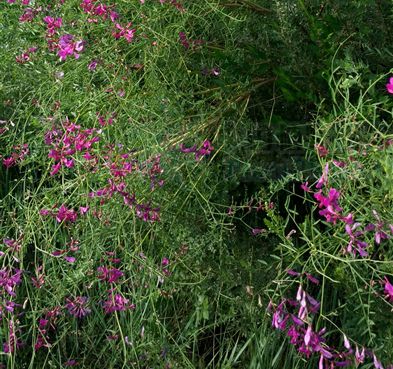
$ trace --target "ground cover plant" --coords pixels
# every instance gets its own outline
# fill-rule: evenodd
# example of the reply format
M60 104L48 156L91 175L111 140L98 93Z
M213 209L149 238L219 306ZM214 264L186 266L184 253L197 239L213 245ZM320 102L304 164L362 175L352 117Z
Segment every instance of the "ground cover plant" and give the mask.
M7 368L339 368L392 368L392 338L393 266L392 262L393 202L393 71L391 61L393 9L392 1L345 1L107 0L4 0L0 2L0 332L1 345L0 367Z

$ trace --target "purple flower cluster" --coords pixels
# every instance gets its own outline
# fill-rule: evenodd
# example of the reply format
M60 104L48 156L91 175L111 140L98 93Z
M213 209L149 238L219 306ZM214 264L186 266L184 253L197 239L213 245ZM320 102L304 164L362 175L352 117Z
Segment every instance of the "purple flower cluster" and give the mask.
M22 341L18 338L17 339L16 332L17 330L13 321L11 319L9 322L8 340L3 344L3 349L4 353L14 353L15 349L20 349L23 345Z
M40 6L36 8L28 7L25 8L22 14L19 18L19 22L21 23L28 22L32 22L37 15L42 11L42 7ZM29 1L27 0L22 0L22 5L29 5Z
M101 266L97 268L97 272L99 273L98 278L109 283L115 283L125 274L117 268Z
M59 49L57 54L60 58L60 61L64 61L69 56L74 56L75 60L79 58L79 53L83 51L84 47L84 41L80 40L78 41L74 41L74 36L70 34L65 34L60 37L58 44L58 49Z
M112 125L115 117L116 117L116 113L113 112L109 117L108 119L103 115L102 115L99 113L97 113L97 115L98 121L101 127L104 127L108 125ZM89 70L94 70L97 64L96 60L95 62L93 61L95 64L94 68L90 67L89 66Z
M195 155L195 160L198 161L202 159L204 157L210 155L214 148L209 140L205 140L202 144L202 146L198 149L196 145L194 145L191 147L187 148L184 144L180 144L180 151L184 153L194 153Z
M51 331L56 331L56 327L57 319L61 314L61 306L57 306L52 309L46 312L38 321L38 331L34 347L35 351L38 351L42 346L47 348L51 347L49 333Z
M65 222L69 222L73 223L77 220L78 214L75 210L71 209L69 209L63 204L62 204L57 211L53 211L46 209L41 209L40 211L40 215L45 216L51 216L56 219L57 222L60 223Z
M136 30L135 28L131 28L132 24L130 21L125 27L116 21L119 17L118 13L112 10L112 6L110 6L100 3L97 4L97 0L83 0L80 5L85 13L89 14L92 17L88 19L88 23L97 23L100 18L103 22L109 18L113 24L114 24L115 28L112 32L112 36L116 39L124 38L128 43L132 42L135 36Z
M113 31L112 34L115 39L118 39L123 38L129 43L133 41L136 30L134 27L134 29L130 28L132 25L132 23L129 23L125 26L124 27L118 23L116 23L115 26L116 30Z
M28 144L24 144L22 145L17 145L13 146L13 151L10 156L3 159L3 165L7 168L20 164L26 157L29 153L29 149Z
M335 225L339 220L345 224L345 231L349 238L349 242L343 251L354 256L359 255L362 257L368 256L367 248L369 245L365 240L366 233L370 232L374 232L375 243L380 244L382 239L389 239L393 233L393 225L384 223L374 209L373 214L376 220L376 223L370 223L361 229L362 225L360 222L355 222L352 213L342 214L343 210L340 206L338 201L341 194L336 188L329 188L327 195L324 194L322 188L328 184L329 164L327 163L324 168L322 175L317 182L316 187L320 190L312 195L318 202L318 206L320 209L319 214L324 217L326 221ZM312 192L308 185L307 181L300 186L306 192Z
M51 175L52 176L56 175L62 167L72 168L74 165L74 156L77 152L82 153L83 158L88 161L93 159L94 157L91 153L93 144L99 141L100 139L98 135L101 131L93 128L82 130L80 126L67 120L63 124L63 129L54 128L45 134L45 143L53 147L49 152L48 157L53 159L56 163L52 166Z
M0 296L7 296L7 294L14 297L16 296L15 289L15 287L21 283L22 272L23 271L18 269L12 268L4 268L0 269Z
M30 61L30 55L36 53L38 49L37 47L30 47L28 50L17 56L16 57L15 59L18 64L24 64Z
M17 240L6 238L4 239L3 240L4 245L5 244L8 249L15 253L19 252L21 248L20 238L19 240Z
M67 298L67 302L65 306L70 314L77 318L81 318L91 313L91 309L87 307L88 299L87 297L82 296L78 296L74 298Z
M187 38L186 34L184 32L180 32L179 34L179 38L180 42L182 45L187 51L192 46L194 50L197 46L203 45L202 44L205 42L202 40L194 40Z
M62 26L63 22L62 18L55 18L48 16L47 16L43 19L46 24L46 38L48 46L49 51L55 51L58 47L58 31Z
M47 16L43 19L46 24L47 29L46 30L46 36L49 38L55 35L58 29L60 29L62 26L62 18L55 18L48 16Z
M97 0L83 0L80 5L84 12L90 16L88 20L89 23L97 23L99 18L103 21L107 20L108 18L114 23L119 17L118 13L113 10L113 6L106 5L100 2L98 4Z
M103 307L106 314L109 314L118 311L134 310L135 309L135 305L134 304L130 304L129 300L124 297L120 294L118 293L114 293L113 289L108 292L108 299L103 302Z
M120 195L123 199L125 205L134 210L137 217L147 222L152 222L159 221L159 208L155 208L151 207L150 203L139 203L136 198L135 194L132 194L126 191L126 182L115 183L111 178L108 181L109 184L105 187L94 192L89 193L88 197L92 198L99 197L109 199L116 193Z
M365 362L367 358L371 359L375 369L385 369L373 351L363 347L360 349L356 344L354 349L345 334L343 337L343 349L339 350L328 344L325 336L326 332L326 328L315 330L312 323L320 307L320 303L304 290L302 284L299 285L295 300L291 299L283 299L276 307L271 302L268 309L273 312L272 321L272 326L276 329L286 332L290 343L295 347L299 354L308 358L314 355L319 355L319 369L330 369L344 367L348 367L354 364L357 366ZM291 275L296 276L300 274L291 270ZM389 365L388 369L393 367ZM392 291L388 290L393 293L393 286Z

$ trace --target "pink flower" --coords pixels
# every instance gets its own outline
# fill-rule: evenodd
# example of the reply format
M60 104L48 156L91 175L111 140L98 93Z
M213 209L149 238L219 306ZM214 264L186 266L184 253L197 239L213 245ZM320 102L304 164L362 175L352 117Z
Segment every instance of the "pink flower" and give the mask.
M109 283L116 283L124 274L123 272L116 268L109 268L102 266L101 266L96 269L99 273L98 277L100 280L104 280L108 282Z
M70 34L66 34L62 36L61 36L59 40L58 47L59 48L58 55L60 57L60 61L62 61L66 60L67 56L71 56L72 54L77 60L79 57L79 52L83 51L84 45L84 41L81 40L76 42L73 42L74 36Z
M364 346L360 352L358 348L356 345L355 354L355 362L357 366L362 363L364 363L365 357L365 350Z
M328 155L329 151L327 148L322 145L315 145L315 147L317 150L318 155L321 157L326 157Z
M112 35L116 38L114 39L118 39L122 37L126 39L129 44L132 40L133 40L136 29L130 29L132 23L128 23L126 27L121 26L119 23L116 23L115 26L119 31L118 32L114 31L113 30Z
M58 210L56 217L57 222L61 223L61 222L65 221L65 222L69 221L70 222L75 222L77 218L78 215L77 215L76 211L75 211L71 209L67 209L63 203Z
M319 207L324 209L318 212L320 215L325 217L327 222L331 223L336 224L336 221L342 217L339 213L343 210L338 204L338 199L340 196L340 192L334 188L331 188L329 191L328 198L323 195L321 190L314 194L314 198L319 202Z
M375 354L373 354L373 361L375 369L384 369L381 363L377 358Z
M344 333L343 337L344 341L344 347L349 350L351 350L351 346L349 341L346 335Z
M393 302L393 286L385 276L385 279L384 284L385 282L384 289L385 297L387 298L389 302Z
M308 182L305 182L300 185L301 189L302 189L306 192L311 192L311 190L309 186L308 187Z
M64 256L64 258L67 262L72 263L74 263L76 260L76 258L71 256Z
M87 306L87 304L88 298L83 296L78 296L73 299L67 298L67 302L66 307L69 313L74 316L78 318L81 318L89 314L91 311Z
M80 206L79 210L81 215L85 215L89 210L89 206L83 207L84 206Z
M319 179L316 185L316 188L319 189L323 187L323 186L327 184L328 178L329 168L329 164L327 163L324 168L322 176Z
M111 290L108 296L108 300L104 301L103 306L105 313L108 314L117 311L124 311L130 309L135 309L135 305L133 304L129 304L129 300L123 297L122 295L118 294L113 294L113 290L112 292Z
M11 157L3 159L3 164L7 169L15 165L16 163L13 157Z
M89 63L88 68L89 71L94 71L96 68L98 63L97 60L93 60Z
M393 94L393 77L390 77L389 82L390 83L386 84L386 88L388 92L388 93Z
M306 333L304 337L304 342L306 346L308 346L311 340L312 331L311 326L307 326L309 327L307 328Z

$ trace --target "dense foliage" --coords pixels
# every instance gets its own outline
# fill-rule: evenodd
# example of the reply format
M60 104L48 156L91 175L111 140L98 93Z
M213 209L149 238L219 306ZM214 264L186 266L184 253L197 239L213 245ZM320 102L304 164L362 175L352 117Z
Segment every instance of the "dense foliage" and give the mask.
M222 368L388 368L392 362L393 238L393 104L392 53L393 3L388 0L352 2L345 1L185 0L4 0L0 2L0 306L1 368Z

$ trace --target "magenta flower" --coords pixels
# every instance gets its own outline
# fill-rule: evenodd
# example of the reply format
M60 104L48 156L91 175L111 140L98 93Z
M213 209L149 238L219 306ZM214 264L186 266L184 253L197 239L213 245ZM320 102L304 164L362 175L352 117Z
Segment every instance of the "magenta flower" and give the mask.
M327 148L322 145L315 145L315 147L317 151L319 157L326 157L328 155L329 151Z
M61 36L59 40L58 47L59 48L58 55L60 57L60 61L62 61L66 60L67 56L71 56L72 55L77 59L80 57L79 52L83 51L84 47L84 41L81 40L76 42L73 42L74 36L70 34L66 34L62 36Z
M393 77L390 77L389 81L386 85L387 92L391 94L393 94Z
M77 218L78 215L77 212L71 209L67 209L64 204L62 205L61 205L56 216L56 220L60 223L64 221L67 222L75 222Z
M320 215L325 217L327 222L335 224L337 220L343 218L339 213L343 210L338 204L338 199L340 196L340 192L334 188L331 188L327 197L323 195L321 190L314 194L314 198L319 202L319 207L324 209L319 211Z
M300 185L301 189L302 189L306 192L311 192L311 190L308 184L308 182L305 182Z
M3 159L3 165L8 169L16 164L16 162L14 158L13 157L10 157Z
M393 302L393 286L385 276L384 285L384 289L385 297L389 302Z
M87 306L88 298L83 296L78 296L73 299L69 298L67 298L67 302L66 307L69 313L75 317L80 318L81 318L91 313L91 311Z
M201 159L201 158L210 154L214 149L214 148L209 140L205 140L203 143L202 147L195 153L195 158L197 161Z
M189 148L185 147L184 143L181 143L180 146L180 151L184 153L187 153L196 152L197 148L196 144L195 146L194 144L193 146Z
M48 16L47 16L43 19L47 26L47 37L50 38L56 33L56 29L57 29L61 28L62 24L62 18L55 18Z
M22 271L18 269L14 269L14 272L10 269L2 268L4 269L0 269L0 295L5 293L3 292L5 292L12 296L16 296L15 290L16 286L20 284L22 280Z
M12 239L3 239L3 243L10 249L14 252L19 252L21 248L21 246L20 242Z
M101 266L97 268L97 272L99 273L98 277L100 280L104 280L108 282L109 283L116 283L124 274L123 272L116 268L109 268L102 266Z
M179 32L179 39L181 43L185 49L189 49L190 45L189 41L188 41L185 33L183 32Z
M118 23L116 23L115 26L119 31L113 31L112 34L115 39L120 39L122 36L129 44L133 40L136 29L132 29L130 28L132 24L133 23L128 23L127 26L124 27L122 26Z
M103 307L106 314L108 314L117 311L125 311L131 309L131 310L135 309L135 305L134 304L130 304L128 299L124 298L121 294L113 294L113 290L112 289L109 293L108 298L107 300L103 302Z
M327 184L328 178L329 168L329 164L327 163L324 168L322 175L319 179L316 185L316 188L319 189L323 187L323 186Z
M98 64L98 61L96 60L92 60L88 65L88 70L90 71L94 71L96 68Z
M76 260L76 258L71 256L64 256L64 258L67 262L72 263L74 263Z

